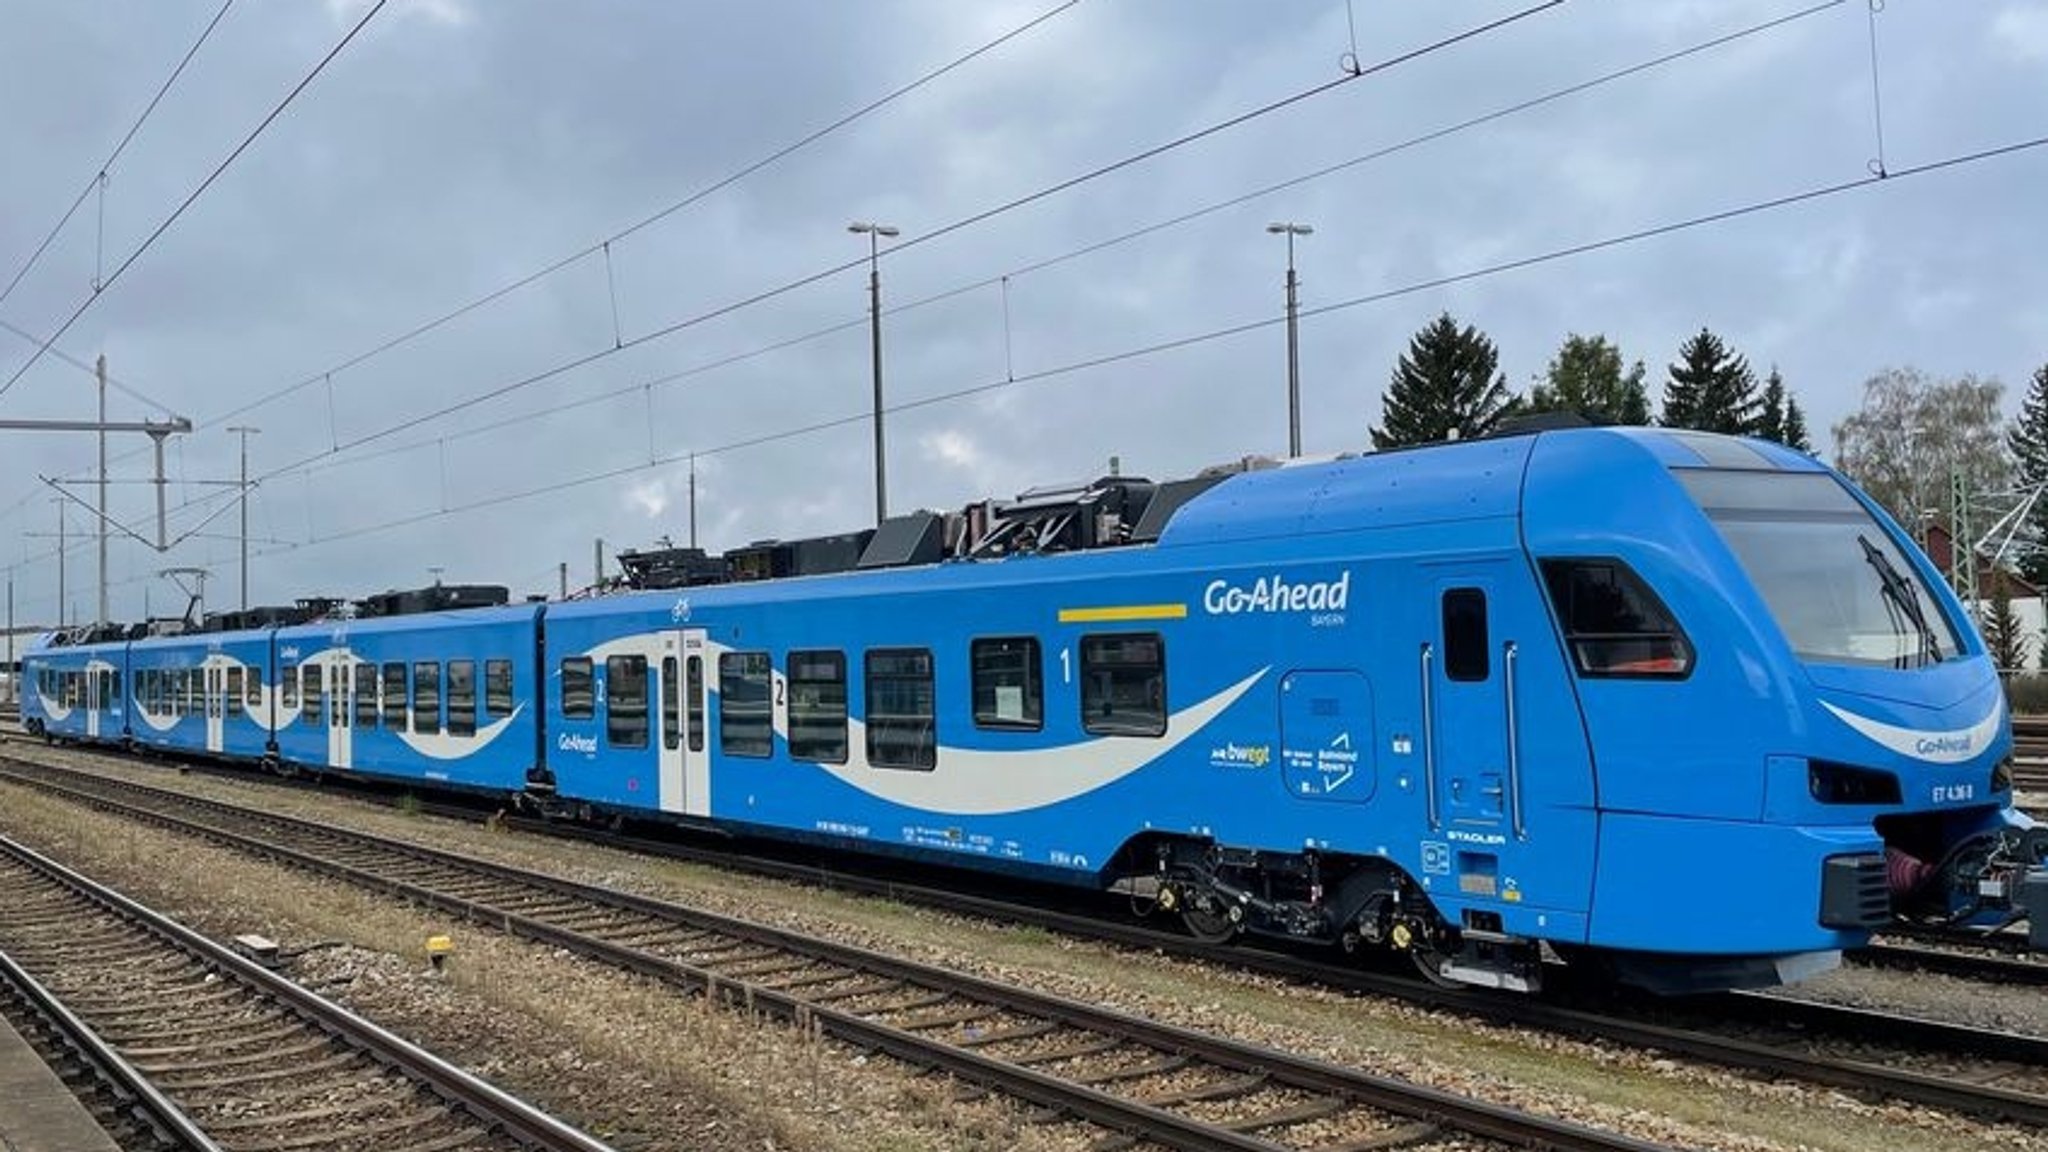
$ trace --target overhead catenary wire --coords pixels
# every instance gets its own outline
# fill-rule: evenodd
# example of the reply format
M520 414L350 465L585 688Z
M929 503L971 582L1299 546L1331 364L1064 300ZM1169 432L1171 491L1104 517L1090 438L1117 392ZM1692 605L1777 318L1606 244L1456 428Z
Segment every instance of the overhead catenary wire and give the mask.
M1151 159L1354 82L1451 47L1563 5L1566 0L1541 0L1514 12L1388 58L1331 81L1322 82L1128 156L972 214L881 251L884 257L974 225ZM264 479L295 471L325 455L358 448L455 414L617 355L777 298L869 263L870 257L863 255L819 270L570 359L421 414L404 419L265 472Z
M375 0L374 4L320 60L241 141L103 281L96 284L64 322L48 337L41 341L35 353L0 386L0 396L10 390L123 274L155 244L213 184L269 127L386 6L390 0Z
M1161 222L1024 266L1005 275L1042 268L1220 210L1261 195L1341 170L1578 93L1836 8L1847 0L1827 0L1687 47L1418 135L1397 144ZM313 472L376 459L486 433L559 412L595 405L655 385L706 372L867 323L863 316L747 351L730 355L668 375L484 424L470 426L448 435L343 459L321 458L297 471L309 479ZM1003 279L999 275L899 305L891 313L923 306ZM216 501L219 493L199 498L176 510Z
M103 193L110 170L232 7L234 0L224 1L122 137L85 183L78 195L14 274L5 287L0 289L0 303L4 303L31 271L86 200L97 189Z
M174 410L108 373L107 382L110 387L167 416L177 415ZM95 366L60 348L52 347L50 354L90 375L97 375ZM32 333L4 319L0 319L0 328L32 344L39 342L39 338ZM130 457L139 453L132 452L125 455Z
M292 384L276 389L214 418L214 423L234 418L299 392L327 376L354 368L599 253L608 253L609 245L629 237L789 157L1048 22L1078 5L1081 0L1067 0L848 112L809 133L672 202L616 232L515 279L460 306L421 323Z
M609 285L609 244L633 235L818 142L1075 8L1081 0L1064 1L898 86L780 148L660 208L599 241L557 259L456 308L421 323L292 384L279 388L201 422L218 425L326 381L331 390L331 377L406 344L599 253L606 254ZM617 305L614 293L614 347L624 344L617 322ZM136 457L143 449L122 454L116 461ZM22 498L24 503L37 497L33 491ZM32 344L39 341L32 334L22 333Z
M884 309L885 317L909 312L988 287L1001 285L1005 292L1006 371L1015 371L1007 344L1008 286L1015 279L1207 217L1236 206L1373 162L1707 52L1793 23L1846 4L1849 0L1825 1L1626 66L1418 134L1389 145L1102 239ZM468 439L543 418L596 405L641 390L660 387L867 325L865 314L668 373L484 423L468 425L445 435L359 453L323 456L303 465L304 471L315 473L353 466L416 451L440 442Z
M1303 101L1501 29L1563 5L1566 0L1541 0L1515 11L1364 66L1354 66L1339 77L1289 95L981 211L896 245L895 252L953 233L1290 107ZM865 263L865 258L847 261L708 311L564 362L446 406L343 442L334 439L327 450L287 463L264 474L259 481L293 473L322 458L375 443L397 433L435 421L671 335L792 292ZM246 413L256 403L232 410L215 421ZM292 390L328 377L338 368L293 386ZM571 262L603 247L599 244L566 261ZM1039 23L1064 10L1067 5L1043 15ZM1013 36L1031 26L1026 25L1006 35ZM659 214L634 227L650 224ZM375 349L353 362L377 353Z
M1006 273L957 286L888 308L891 315L919 308L1121 244L1280 191L1621 80L1839 7L1848 0L1824 1L1630 65L1422 133L1358 156L1169 218L1015 268ZM471 425L447 434L353 455L316 456L272 475L296 475L309 478L315 473L362 464L489 433L544 417L584 408L725 367L867 324L864 315L663 375L485 423ZM222 495L215 492L172 510L177 511L218 501Z
M1874 173L1528 255L1354 296L1300 312L1303 320L1598 252L1882 185L1896 185L1919 177L2048 147L2048 134L1896 169L1883 176ZM449 515L471 512L568 490L698 458L727 454L871 420L872 411L862 411L708 446L679 451L650 462L636 462L525 489L321 535L286 550L301 550L401 528ZM1274 327L1285 318L1269 316L1124 350L900 402L884 408L889 415L906 412L1206 344ZM257 555L278 554L276 548Z

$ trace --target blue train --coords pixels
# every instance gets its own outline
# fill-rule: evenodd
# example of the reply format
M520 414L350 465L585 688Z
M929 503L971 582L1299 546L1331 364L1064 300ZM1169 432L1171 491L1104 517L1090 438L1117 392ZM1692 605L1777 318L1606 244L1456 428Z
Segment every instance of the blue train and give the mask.
M1404 951L1439 979L1528 991L1559 961L1667 991L1772 984L1820 971L1897 919L1959 924L2048 917L2048 835L2011 808L2010 729L1997 674L1965 612L1907 536L1870 500L1818 461L1764 442L1659 429L1569 428L1153 484L1127 477L891 521L848 537L625 557L647 590L565 602L332 619L93 643L44 643L28 654L27 724L54 739L132 743L496 794L560 813L639 816L1131 892L1207 939L1253 933Z

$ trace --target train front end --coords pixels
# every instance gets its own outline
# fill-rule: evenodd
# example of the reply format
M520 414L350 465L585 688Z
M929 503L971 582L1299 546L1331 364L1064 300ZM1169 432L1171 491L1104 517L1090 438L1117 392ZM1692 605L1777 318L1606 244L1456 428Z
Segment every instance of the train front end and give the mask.
M1815 973L1899 920L1948 925L1998 924L2036 912L2048 923L2048 835L2012 808L2010 726L1997 673L1967 614L1928 559L1876 504L1818 461L1765 442L1643 428L1546 435L1533 456L1525 494L1525 538L1541 570L1578 573L1550 590L1595 764L1601 833L1588 941L1614 960L1629 980L1667 989L1783 982Z
M1875 504L1833 473L1683 469L1673 472L1714 525L1783 635L1786 652L1803 672L1800 712L1804 755L1774 767L1766 788L1778 815L1805 820L1840 817L1879 836L1882 850L1831 857L1825 862L1820 911L1822 926L1860 931L1902 921L1940 927L1993 926L2028 918L2035 946L2048 946L2048 831L2012 808L2011 730L2000 678L1968 614L1928 559Z

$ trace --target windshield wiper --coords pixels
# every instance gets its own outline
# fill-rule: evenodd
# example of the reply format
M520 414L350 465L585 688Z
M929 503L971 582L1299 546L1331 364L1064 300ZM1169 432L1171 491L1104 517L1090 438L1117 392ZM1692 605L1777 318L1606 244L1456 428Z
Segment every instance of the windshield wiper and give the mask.
M1938 663L1943 659L1937 635L1928 622L1921 606L1917 590L1909 579L1899 572L1886 555L1864 535L1859 533L1856 538L1863 550L1866 560L1878 574L1881 594L1917 629L1923 662Z

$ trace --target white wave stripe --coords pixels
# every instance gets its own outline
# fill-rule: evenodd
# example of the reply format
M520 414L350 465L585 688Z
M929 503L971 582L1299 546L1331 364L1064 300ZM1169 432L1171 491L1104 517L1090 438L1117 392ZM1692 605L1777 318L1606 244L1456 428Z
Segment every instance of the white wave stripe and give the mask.
M51 721L61 723L67 721L78 707L63 705L60 699L44 695L38 691L36 695L45 713ZM84 672L89 675L96 672L118 671L117 666L110 662L95 658L88 658L84 667ZM110 702L102 701L102 711Z
M416 734L404 729L395 729L391 732L414 751L430 759L448 761L464 759L480 751L496 739L518 716L525 706L522 702L511 714L479 729L473 736L455 736L444 733Z
M871 767L865 757L865 724L849 718L849 760L846 764L817 766L845 783L876 798L931 813L969 816L1008 814L1051 806L1111 784L1163 756L1205 727L1267 674L1266 668L1171 716L1163 737L1106 736L1054 747L1015 751L1002 751L939 746L934 772Z
M865 723L848 717L848 762L814 765L868 796L928 813L968 816L1008 814L1049 807L1116 782L1174 750L1235 703L1271 670L1266 666L1169 717L1165 733L1158 737L1104 736L1053 747L1008 751L938 746L936 771L922 771L873 766L865 758ZM607 656L646 655L651 663L659 659L659 634L636 633L603 642L585 650L600 676ZM713 667L709 679L715 693L717 658L741 650L712 640L706 644L706 659ZM774 733L787 742L787 706L777 704L771 713ZM771 671L771 700L787 701L786 677L780 669ZM592 687L601 700L606 694L601 679Z
M51 722L60 723L68 721L74 709L61 703L61 695L55 696L47 695L38 691L37 696L46 715Z
M1827 710L1851 728L1887 749L1928 763L1949 764L1965 762L1980 754L1994 738L2003 719L2005 706L2001 695L1982 719L1967 727L1950 730L1922 730L1893 725L1849 711L1826 701L1820 702Z

